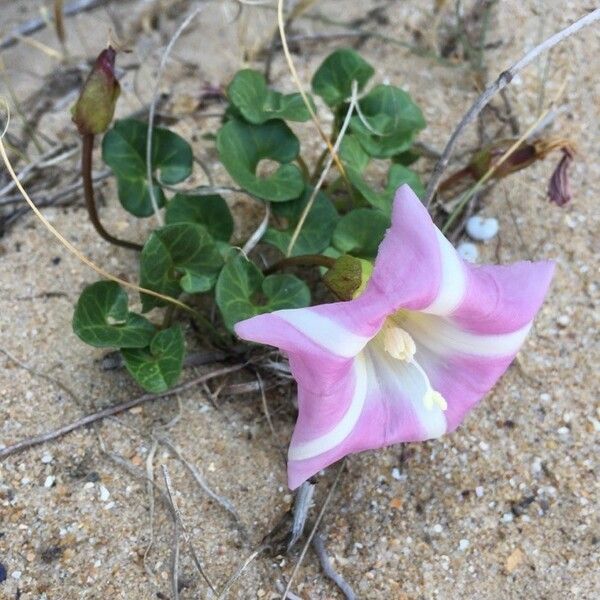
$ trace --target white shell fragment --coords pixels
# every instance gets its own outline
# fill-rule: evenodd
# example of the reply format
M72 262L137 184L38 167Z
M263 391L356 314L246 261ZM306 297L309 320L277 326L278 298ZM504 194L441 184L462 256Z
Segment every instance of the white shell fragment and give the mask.
M476 262L479 253L476 245L470 242L461 242L457 248L457 252L461 258L469 262Z
M466 229L467 233L473 240L485 242L490 240L498 234L499 226L498 220L494 218L487 218L477 215L469 218L466 224Z

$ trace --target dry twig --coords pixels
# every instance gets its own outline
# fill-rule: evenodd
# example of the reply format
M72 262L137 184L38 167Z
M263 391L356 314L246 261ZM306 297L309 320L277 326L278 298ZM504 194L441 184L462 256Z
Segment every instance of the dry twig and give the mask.
M428 206L434 196L443 173L448 164L455 144L465 127L474 120L481 111L489 102L494 95L506 87L518 73L532 62L540 55L592 23L600 19L600 8L597 8L568 27L558 32L538 45L526 54L522 58L500 74L496 80L485 89L472 105L453 132L442 154L435 167L430 180L424 202Z
M356 600L357 596L352 588L344 578L334 569L325 547L323 539L319 531L316 531L312 541L313 548L318 557L324 573L340 590L344 595L347 600Z
M294 579L302 563L307 551L323 517L336 488L342 473L345 463L345 459L342 459L339 464L338 470L334 481L329 491L313 527L303 548L299 558L293 570L285 590L280 600L285 600L291 588Z
M144 403L167 397L195 387L204 382L216 377L228 374L242 369L246 365L240 364L234 366L221 369L205 374L160 394L144 394L134 399L108 407L100 411L88 415L61 427L36 436L31 437L9 446L0 450L0 460L21 451L61 437L75 430L109 417L129 410Z

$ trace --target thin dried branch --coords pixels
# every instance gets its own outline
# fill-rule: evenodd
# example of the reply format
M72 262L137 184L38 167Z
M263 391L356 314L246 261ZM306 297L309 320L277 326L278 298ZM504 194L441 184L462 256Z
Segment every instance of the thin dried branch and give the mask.
M356 600L357 596L353 589L343 577L334 569L330 558L327 553L323 539L319 531L316 531L312 541L313 548L319 559L323 572L340 590L343 593L346 600Z
M291 588L294 579L302 563L307 551L324 515L336 489L342 473L345 463L345 459L342 459L339 463L338 470L334 481L328 493L321 509L318 515L314 525L308 537L298 560L293 570L285 590L280 600L285 600Z
M184 523L173 493L170 477L166 465L162 465L163 476L168 496L170 502L177 521L183 535L185 542L187 543L195 565L197 569L213 593L217 593L212 583L205 572L195 550ZM174 580L178 579L175 575Z
M204 6L199 6L184 19L171 38L161 58L149 111L148 120L146 151L147 178L150 183L153 179L152 166L152 137L156 104L158 99L161 80L167 63L168 58L175 44L184 31L198 14L203 10ZM164 220L159 210L156 194L153 185L149 185L148 189L155 216L159 225L164 225Z
M330 169L337 157L340 146L350 122L351 117L354 110L358 105L358 90L357 81L352 81L352 93L348 109L345 118L333 147L330 151L328 159L305 207L295 228L286 252L286 257L290 257L294 246L299 236L303 226Z
M243 369L245 365L239 364L205 374L160 394L144 394L134 399L108 407L100 411L88 415L61 427L21 441L0 450L0 460L24 450L59 438L73 431L106 418L129 410L144 403L171 396L197 386L213 378L228 374Z
M168 448L172 452L188 471L199 487L213 500L226 511L230 514L243 536L247 538L247 533L234 505L229 499L214 492L209 486L203 476L195 465L191 463L184 458L180 449L176 446L166 437L157 437L158 441Z
M428 207L439 185L441 177L449 162L455 144L466 126L471 123L496 94L510 84L514 77L540 55L577 32L600 19L600 8L597 8L568 27L558 32L538 45L526 54L522 58L500 74L496 80L485 89L472 105L453 132L440 158L434 168L427 190L424 202Z

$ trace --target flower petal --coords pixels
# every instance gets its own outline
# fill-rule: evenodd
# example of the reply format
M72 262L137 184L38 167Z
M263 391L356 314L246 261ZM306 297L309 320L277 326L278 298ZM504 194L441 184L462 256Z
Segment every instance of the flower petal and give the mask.
M448 406L445 412L448 432L457 428L476 403L486 395L506 370L512 361L514 356L496 357L489 357L458 355L442 360L436 359L429 355L426 359L422 354L416 353L423 367L427 372L432 385L445 399Z
M235 331L238 336L247 340L275 346L288 353L331 354L339 358L349 358L355 356L380 329L386 316L383 309L361 297L352 301L334 303L298 309L288 309L257 316L240 322L235 325Z
M480 266L468 265L466 289L464 297L452 315L452 320L462 328L473 332L495 334L513 332L530 324L541 305L548 290L554 271L554 263L549 261L535 262L525 261L503 266L487 265Z
M374 342L352 361L344 377L339 380L337 386L326 396L308 391L299 383L299 416L290 447L288 459L288 478L290 488L294 489L309 477L348 454L383 447L394 443L406 441L418 441L440 436L447 430L446 421L443 411L436 407L427 410L424 399L431 388L424 371L417 366L394 359ZM343 397L344 411L335 410Z
M393 312L401 308L443 315L451 313L461 301L465 293L466 283L466 267L454 248L434 224L426 208L408 186L404 184L396 193L392 216L392 225L380 247L373 273L365 294L373 296L383 294L388 303L388 312Z

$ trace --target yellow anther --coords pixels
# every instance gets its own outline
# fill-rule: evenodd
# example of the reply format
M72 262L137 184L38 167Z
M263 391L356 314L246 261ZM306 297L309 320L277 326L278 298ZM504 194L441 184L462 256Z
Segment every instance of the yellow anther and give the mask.
M444 411L447 409L447 403L443 396L438 392L430 388L426 394L423 400L425 406L427 410L433 410L434 407L440 409Z
M408 362L412 361L416 351L416 346L414 341L410 335L403 329L397 326L391 325L386 325L382 331L384 349L394 358Z

